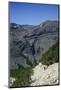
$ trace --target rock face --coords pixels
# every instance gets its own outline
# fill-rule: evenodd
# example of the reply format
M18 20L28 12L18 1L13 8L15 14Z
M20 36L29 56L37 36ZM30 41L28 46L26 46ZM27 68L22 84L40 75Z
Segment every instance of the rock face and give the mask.
M11 77L10 78L10 86L14 85L12 84L17 80L15 78Z
M10 43L9 41L10 45L10 68L13 69L17 68L21 66L26 67L32 67L32 66L35 62L35 60L37 64L39 61L39 59L41 59L43 53L47 51L49 48L50 47L54 44L55 44L58 39L58 26L59 28L58 23L58 21L45 21L47 22L43 22L42 24L36 26L30 25L18 25L14 23L11 23L10 26L10 32L9 30L10 37L9 39Z
M32 86L45 85L55 85L59 84L58 79L59 78L58 75L59 74L58 71L58 63L53 64L48 67L46 65L42 65L40 62L39 65L38 65L34 68L33 69L34 73L31 77L32 82L31 85Z

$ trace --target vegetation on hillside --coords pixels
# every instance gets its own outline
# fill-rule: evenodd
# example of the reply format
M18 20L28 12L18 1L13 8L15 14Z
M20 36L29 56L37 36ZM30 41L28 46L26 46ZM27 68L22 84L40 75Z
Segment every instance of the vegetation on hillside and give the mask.
M59 61L59 57L58 52L59 54L59 49L58 42L55 44L51 47L50 47L48 51L43 54L42 59L40 59L40 62L45 65L50 65L54 63Z
M31 82L31 78L30 77L33 72L31 68L22 68L18 69L12 70L10 72L10 77L14 77L16 79L11 87L19 87L22 86L20 87L25 86L29 86L30 82Z

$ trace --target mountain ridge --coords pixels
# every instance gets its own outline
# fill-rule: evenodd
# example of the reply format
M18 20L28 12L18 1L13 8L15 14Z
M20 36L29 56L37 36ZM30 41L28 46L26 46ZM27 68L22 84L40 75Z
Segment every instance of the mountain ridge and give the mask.
M10 61L11 59L10 64L10 68L18 68L18 64L21 65L23 65L25 67L31 67L31 66L34 62L35 60L37 64L38 63L40 58L41 56L42 58L43 53L47 51L49 48L50 47L54 44L55 44L58 39L58 31L59 33L58 29L59 29L58 21L52 21L50 22L49 20L49 24L47 21L45 21L42 26L43 27L40 27L40 23L38 26L31 26L31 28L29 28L29 26L24 29L23 25L20 25L14 24L12 27L10 23ZM27 63L28 61L28 65Z

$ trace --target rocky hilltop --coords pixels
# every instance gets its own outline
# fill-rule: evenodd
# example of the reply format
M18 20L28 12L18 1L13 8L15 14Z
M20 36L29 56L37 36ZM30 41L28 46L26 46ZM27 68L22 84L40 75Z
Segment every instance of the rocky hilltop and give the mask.
M47 66L40 63L34 68L33 69L34 74L31 76L32 81L31 86L35 86L44 85L57 85L59 83L58 79L59 81L58 73L59 75L58 70L58 63L55 63L51 65L48 67Z
M30 25L19 25L15 23L10 23L10 28L9 32L10 36L9 41L10 39L10 69L13 69L23 67L33 67L39 63L39 61L42 57L43 53L44 53L53 45L58 41L58 31L59 27L58 25L58 21L46 21L36 26Z

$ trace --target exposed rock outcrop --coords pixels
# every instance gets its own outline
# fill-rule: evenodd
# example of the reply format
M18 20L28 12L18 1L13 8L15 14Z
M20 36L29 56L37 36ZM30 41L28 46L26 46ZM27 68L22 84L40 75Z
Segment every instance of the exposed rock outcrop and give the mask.
M34 74L31 76L31 80L32 80L31 86L45 85L56 85L60 83L57 81L59 81L59 77L58 66L60 64L56 63L55 63L51 65L50 65L47 67L46 65L42 65L40 62L39 65L38 65L34 68L33 69Z

